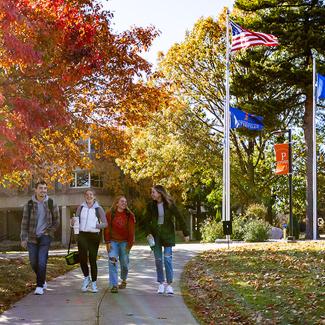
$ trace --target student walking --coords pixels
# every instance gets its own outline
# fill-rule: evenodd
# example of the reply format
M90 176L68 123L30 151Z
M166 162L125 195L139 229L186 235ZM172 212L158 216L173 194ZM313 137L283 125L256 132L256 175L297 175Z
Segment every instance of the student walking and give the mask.
M160 294L166 293L170 295L174 294L172 286L173 276L172 246L175 246L175 224L174 220L176 220L182 230L185 237L185 241L189 241L189 233L183 218L179 212L171 196L166 191L164 187L160 185L156 185L152 188L151 193L152 200L147 206L145 213L145 223L148 236L153 236L155 244L153 247L157 276L157 281L159 284L157 293ZM164 276L163 266L165 267L165 273ZM165 276L166 274L167 285L165 282ZM162 246L164 249L164 255L162 252Z
M35 184L35 193L30 201L23 207L23 215L21 225L21 245L25 250L27 247L29 254L29 260L32 268L36 275L36 281L37 285L34 294L39 295L43 295L44 291L47 287L46 282L46 272L49 248L55 232L59 226L60 220L59 210L57 205L53 201L47 194L47 185L45 181L40 181Z
M108 227L104 230L104 234L109 262L109 282L112 293L117 293L118 289L124 289L127 284L127 279L129 267L129 253L134 243L135 227L135 215L127 208L127 199L121 195L115 199L111 209L106 213ZM120 272L121 282L118 287L118 261L120 265Z
M91 283L91 291L94 293L98 292L97 283L97 258L100 240L100 229L104 229L107 225L105 214L105 212L95 199L95 191L91 189L87 189L84 194L85 201L77 208L76 216L79 220L78 249L79 253L80 265L84 278L81 288L82 292L87 292ZM88 258L89 260L91 275L90 279L89 273ZM74 221L72 221L72 226L74 225Z

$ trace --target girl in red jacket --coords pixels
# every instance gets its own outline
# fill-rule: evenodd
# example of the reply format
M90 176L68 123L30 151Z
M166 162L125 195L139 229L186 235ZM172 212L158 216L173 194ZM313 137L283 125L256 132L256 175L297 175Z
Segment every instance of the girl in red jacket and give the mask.
M112 293L118 293L118 288L123 289L126 287L129 263L129 253L134 243L135 225L135 215L127 208L127 199L123 196L118 196L114 201L112 208L108 211L106 215L108 226L105 228L104 233L109 262L109 281ZM118 260L120 265L120 276L122 281L118 287Z

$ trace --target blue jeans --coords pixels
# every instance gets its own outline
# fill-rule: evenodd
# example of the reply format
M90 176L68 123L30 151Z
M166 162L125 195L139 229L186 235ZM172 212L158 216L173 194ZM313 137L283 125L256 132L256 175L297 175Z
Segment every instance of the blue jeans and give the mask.
M46 279L46 269L47 265L48 255L50 245L52 238L48 235L42 235L37 238L37 243L28 242L27 245L29 256L30 264L32 268L36 275L37 287L43 287L44 283Z
M122 280L126 281L128 273L129 259L129 255L126 249L127 245L127 242L121 242L111 241L111 246L110 250L108 254L109 276L109 282L110 286L117 286L118 284L118 260L120 264L121 274L121 276L120 274Z
M167 283L169 284L173 282L173 274L172 253L172 247L170 246L164 246L164 258L163 260L162 251L162 246L156 238L156 242L154 247L153 250L155 258L156 269L157 275L157 282L162 283L164 282L163 261L164 259L164 263L166 276Z

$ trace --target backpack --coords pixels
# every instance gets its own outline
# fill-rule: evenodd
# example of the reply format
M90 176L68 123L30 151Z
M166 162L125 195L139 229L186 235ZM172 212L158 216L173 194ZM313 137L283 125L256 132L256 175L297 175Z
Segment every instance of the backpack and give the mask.
M99 207L98 207L96 208L95 209L96 217L97 217L99 224L100 222ZM79 216L79 220L80 222L80 218L81 212L83 208L82 204L80 207L79 215L78 218Z
M31 198L28 202L28 224L30 219L32 208L33 210L33 201ZM54 214L53 210L53 208L54 202L53 204L53 199L49 198L48 199L48 206L52 217L52 219Z
M100 223L100 219L99 208L98 206L96 209L95 207L96 218L97 216L98 222L99 223ZM102 242L103 242L103 229L100 229L99 235ZM80 223L80 218L81 212L83 208L82 204L80 207L79 216L78 214L79 221Z
M30 222L31 212L33 208L33 201L34 200L30 199L27 204L28 204L28 218L27 229L29 229ZM48 199L48 205L52 219L53 219L54 214L53 209L53 199L49 198Z

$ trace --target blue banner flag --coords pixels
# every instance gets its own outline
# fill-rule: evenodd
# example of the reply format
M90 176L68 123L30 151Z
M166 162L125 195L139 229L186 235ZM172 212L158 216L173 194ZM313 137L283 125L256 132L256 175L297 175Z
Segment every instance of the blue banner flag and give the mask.
M317 74L317 99L325 99L325 76L321 75L322 74Z
M250 130L256 130L258 131L263 129L264 127L263 121L263 117L250 114L233 107L230 107L231 123L231 127L232 129L237 128L244 127Z

